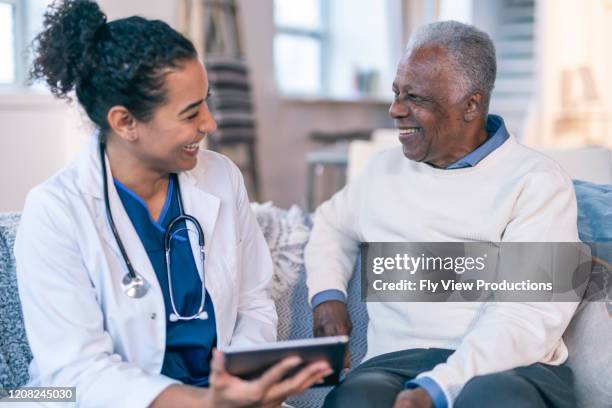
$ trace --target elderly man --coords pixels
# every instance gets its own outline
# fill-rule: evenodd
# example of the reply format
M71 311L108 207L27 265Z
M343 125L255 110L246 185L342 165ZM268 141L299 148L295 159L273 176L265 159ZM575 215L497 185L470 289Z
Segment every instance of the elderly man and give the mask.
M487 114L496 74L495 48L488 35L471 26L449 21L422 26L412 37L393 84L394 100L389 111L399 130L400 147L375 155L361 176L317 209L312 236L305 252L315 336L349 334L352 328L345 304L346 291L360 242L450 242L478 241L491 242L578 242L576 200L571 181L556 163L519 143L506 129L501 117ZM325 407L478 407L574 407L572 372L564 363L568 354L561 337L575 309L576 303L379 303L369 303L368 351L363 363L349 373L346 379L327 396Z

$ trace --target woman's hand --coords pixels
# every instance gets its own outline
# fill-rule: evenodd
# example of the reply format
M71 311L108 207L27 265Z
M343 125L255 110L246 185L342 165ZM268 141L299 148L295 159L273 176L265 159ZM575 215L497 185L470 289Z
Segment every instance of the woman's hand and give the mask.
M231 375L225 369L224 354L218 350L214 350L211 366L210 387L207 397L210 407L228 408L270 406L279 406L288 396L301 393L333 372L328 363L324 361L312 363L301 370L291 377L283 380L284 376L292 369L299 365L302 360L298 357L288 357L269 369L258 379L247 381Z

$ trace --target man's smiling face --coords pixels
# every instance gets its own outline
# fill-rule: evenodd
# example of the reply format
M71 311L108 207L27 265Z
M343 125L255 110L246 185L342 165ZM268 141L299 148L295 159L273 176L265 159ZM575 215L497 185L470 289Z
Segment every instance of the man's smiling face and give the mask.
M389 112L400 132L399 139L403 146L403 153L410 160L429 163L438 167L447 167L462 150L463 134L465 130L464 114L465 110L465 91L459 81L460 77L443 46L431 46L413 50L402 59L399 65L393 87L395 98Z

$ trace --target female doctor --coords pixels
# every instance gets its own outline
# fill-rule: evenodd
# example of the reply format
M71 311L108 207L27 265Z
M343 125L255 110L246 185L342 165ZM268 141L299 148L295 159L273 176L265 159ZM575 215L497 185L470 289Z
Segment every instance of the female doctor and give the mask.
M290 394L299 393L331 372L327 363L313 363L285 381L282 376L299 363L299 359L285 360L258 379L247 383L225 372L222 353L212 353L215 347L275 341L277 313L267 291L273 269L267 245L250 208L240 171L225 156L199 149L199 143L217 127L207 107L208 87L207 74L190 42L163 22L134 17L109 22L93 0L66 0L54 3L45 15L44 29L35 40L36 56L31 76L36 79L45 79L54 95L65 99L74 88L78 101L99 131L77 160L28 194L15 246L18 281L28 339L34 357L30 367L30 386L75 386L78 406L123 407L193 407L254 406L276 404Z

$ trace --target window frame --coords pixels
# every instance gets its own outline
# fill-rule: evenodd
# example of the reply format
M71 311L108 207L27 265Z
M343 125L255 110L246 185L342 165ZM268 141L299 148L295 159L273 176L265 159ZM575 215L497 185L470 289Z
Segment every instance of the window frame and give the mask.
M329 76L326 68L329 61L329 8L327 7L328 1L324 0L317 0L319 4L320 16L321 24L319 28L307 28L277 24L274 17L275 32L274 39L279 35L287 35L304 38L314 39L319 43L321 55L320 58L319 74L321 80L319 89L312 94L308 94L308 96L323 97L327 96L328 92L328 86ZM285 92L279 85L275 77L275 82L279 92L284 97L300 97L305 95L297 95Z
M14 62L14 81L7 83L0 83L0 89L8 89L12 88L23 87L26 85L27 75L27 63L25 38L26 24L26 14L27 0L0 0L0 3L5 4L10 4L13 8L13 24L14 46L13 54Z

